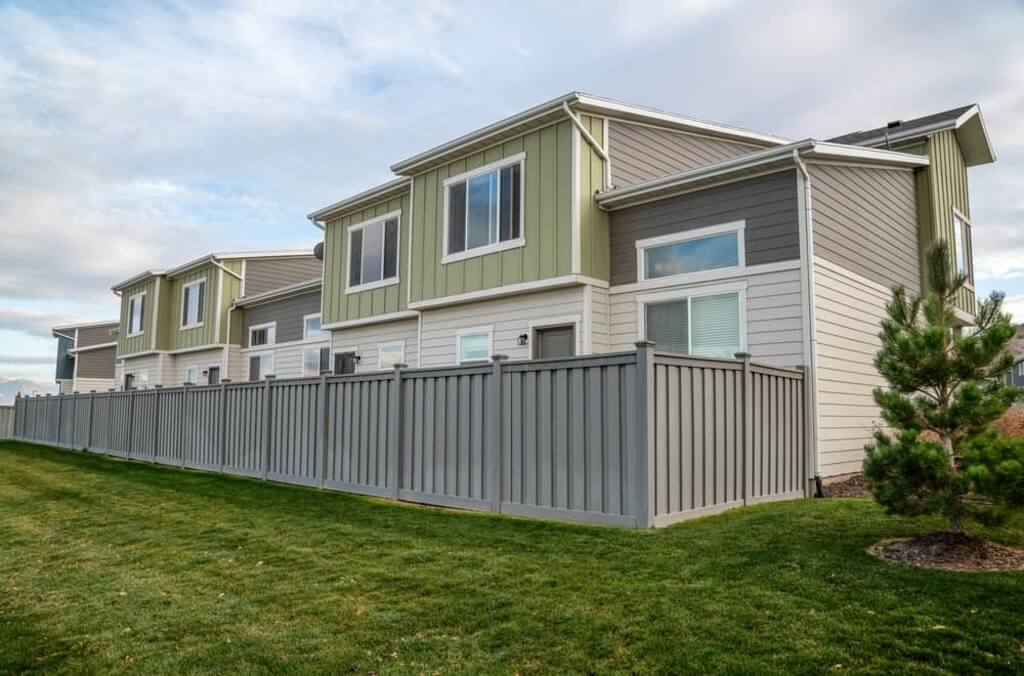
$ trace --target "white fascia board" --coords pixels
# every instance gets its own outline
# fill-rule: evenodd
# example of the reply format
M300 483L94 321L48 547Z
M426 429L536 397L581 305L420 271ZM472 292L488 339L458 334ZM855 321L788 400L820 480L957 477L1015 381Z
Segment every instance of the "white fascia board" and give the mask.
M411 189L411 179L403 176L346 198L308 214L306 218L319 227L318 222L324 220L325 218L338 215L361 208L393 194L402 194Z

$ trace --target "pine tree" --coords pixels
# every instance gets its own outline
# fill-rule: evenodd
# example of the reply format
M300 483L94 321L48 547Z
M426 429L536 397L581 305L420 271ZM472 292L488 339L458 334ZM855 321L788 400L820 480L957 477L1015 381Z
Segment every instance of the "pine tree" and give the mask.
M874 391L874 399L891 430L875 432L875 443L868 445L864 468L865 480L876 501L890 513L905 515L940 513L947 517L952 531L962 533L967 519L989 524L1002 520L1010 510L1024 506L1024 441L1000 436L990 425L1014 403L1020 393L1003 379L1015 360L1006 349L1014 333L1009 316L1002 311L1003 295L995 292L978 304L975 329L968 334L955 327L953 300L968 281L965 274L954 271L948 245L941 241L926 254L927 287L921 296L911 297L903 287L894 288L880 334L882 345L874 363L889 384Z

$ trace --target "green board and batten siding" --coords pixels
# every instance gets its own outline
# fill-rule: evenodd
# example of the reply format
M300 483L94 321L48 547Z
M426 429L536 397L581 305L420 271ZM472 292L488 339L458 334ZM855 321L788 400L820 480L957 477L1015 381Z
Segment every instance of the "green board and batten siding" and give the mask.
M604 189L604 161L585 139L578 138L579 153L579 193L580 245L580 274L606 281L610 274L610 220L608 212L599 209L594 194ZM607 149L606 131L604 118L582 115L581 122L598 144Z
M168 285L168 291L161 300L166 300L168 304L167 308L163 308L168 314L172 328L168 348L172 350L197 347L216 343L216 305L218 269L211 265L184 274L171 280ZM182 290L185 285L201 279L206 281L204 296L203 319L202 325L196 328L182 330L181 326L182 320Z
M572 272L572 138L575 133L570 121L566 120L538 129L415 176L413 180L413 245L411 301L415 302L567 275ZM524 193L523 228L525 244L519 247L444 264L444 180L514 155L525 152L522 182Z
M126 288L121 291L121 304L117 351L117 357L150 351L153 347L152 341L153 331L153 310L156 298L156 278L151 277L142 282ZM133 296L142 292L146 293L144 304L143 332L135 336L128 336L129 318L129 299Z
M407 192L329 221L325 225L325 258L324 262L322 323L327 324L363 319L405 310L407 305L409 238L410 196ZM399 223L399 237L398 284L347 294L348 250L347 228L393 212L401 212Z

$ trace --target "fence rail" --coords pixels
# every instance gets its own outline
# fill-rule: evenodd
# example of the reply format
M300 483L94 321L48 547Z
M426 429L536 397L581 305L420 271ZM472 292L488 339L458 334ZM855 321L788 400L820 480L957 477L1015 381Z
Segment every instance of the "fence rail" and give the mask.
M489 364L427 369L395 368L395 372L170 388L24 398L15 401L14 438L174 466L201 469L442 506L633 527L657 526L742 504L801 495L806 490L804 373L754 364L749 359L717 360L655 353L650 343L638 343L638 351L561 359L508 362L497 356Z

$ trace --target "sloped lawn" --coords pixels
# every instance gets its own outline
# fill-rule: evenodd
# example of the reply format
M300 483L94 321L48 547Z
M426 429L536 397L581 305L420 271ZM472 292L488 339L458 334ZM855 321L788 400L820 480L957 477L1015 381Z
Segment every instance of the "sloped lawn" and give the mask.
M906 521L885 517L869 500L808 500L750 508L649 533L533 522L392 504L373 499L163 468L17 443L0 443L0 673L34 670L82 672L131 671L139 673L337 671L415 673L672 671L741 672L903 671L952 673L1024 671L1024 573L956 574L884 564L864 553L878 539L940 529L939 521ZM1024 520L985 535L1009 543L1024 544Z

